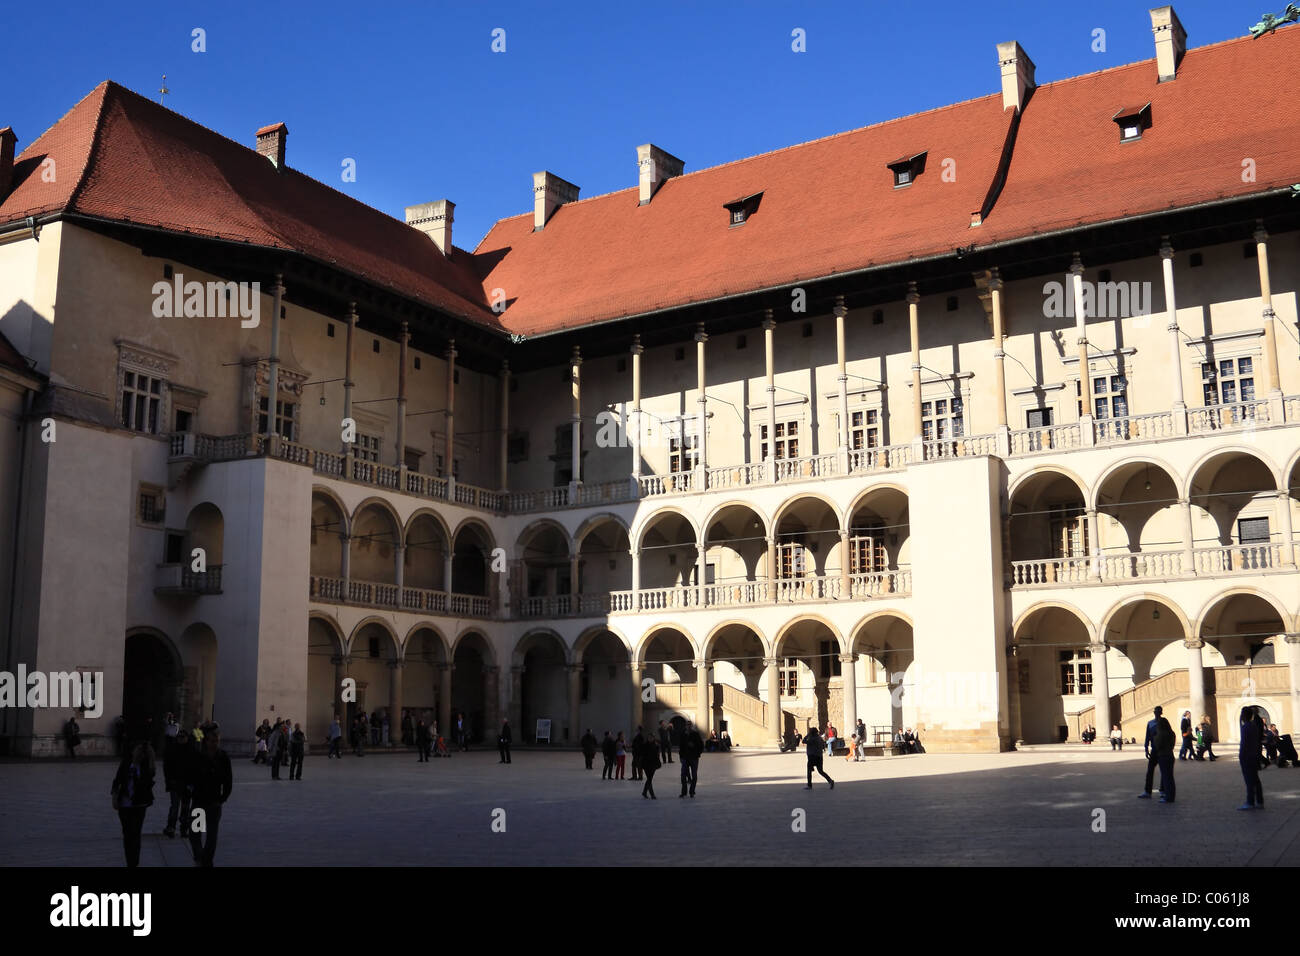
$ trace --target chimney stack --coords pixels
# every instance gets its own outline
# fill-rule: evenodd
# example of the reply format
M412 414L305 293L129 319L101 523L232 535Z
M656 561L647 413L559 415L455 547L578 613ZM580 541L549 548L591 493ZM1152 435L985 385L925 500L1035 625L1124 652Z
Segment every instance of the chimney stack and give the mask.
M646 144L637 147L639 175L639 200L641 205L648 204L661 185L668 179L683 174L684 162L680 159L652 144Z
M452 231L455 203L445 199L405 208L405 219L406 223L429 236L445 256L449 257L452 253Z
M535 203L534 218L534 232L542 230L555 211L563 204L577 200L579 195L579 187L562 179L551 172L545 171L533 174Z
M1186 51L1186 32L1172 6L1165 6L1149 10L1154 35L1159 83L1175 79L1178 67Z
M1036 87L1035 74L1035 65L1017 41L1011 41L996 44L1001 71L1004 112L1008 108L1014 107L1022 111L1030 95Z
M12 183L16 139L16 135L11 127L0 128L0 201L4 200L10 190Z
M283 122L258 129L256 136L256 148L258 153L267 158L279 169L284 168L285 158L285 146L288 133L287 127Z

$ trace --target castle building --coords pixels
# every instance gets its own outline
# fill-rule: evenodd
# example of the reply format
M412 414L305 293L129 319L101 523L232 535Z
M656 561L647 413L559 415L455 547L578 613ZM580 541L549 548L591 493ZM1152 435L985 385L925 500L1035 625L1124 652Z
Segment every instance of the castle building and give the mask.
M1256 706L1289 731L1300 712L1300 583L1294 538L1300 471L1300 188L1300 123L1295 112L1300 26L1190 50L1172 7L1151 10L1155 58L1043 85L1019 43L997 45L1000 90L979 98L695 172L660 145L642 144L628 189L589 198L552 171L533 175L534 209L497 223L473 251L453 245L454 202L413 204L400 222L294 170L284 123L258 129L253 150L114 83L105 81L17 155L14 131L0 128L0 623L4 670L102 673L103 714L80 720L88 751L109 750L112 719L214 718L237 749L265 715L301 721L315 743L334 714L413 712L448 728L455 712L487 739L507 716L519 737L573 745L582 734L687 719L747 747L772 747L786 730L863 721L880 744L912 726L932 751L997 751L1119 724L1138 737L1152 705L1208 715L1230 741L1240 706ZM11 754L58 754L65 709L0 708L0 734Z

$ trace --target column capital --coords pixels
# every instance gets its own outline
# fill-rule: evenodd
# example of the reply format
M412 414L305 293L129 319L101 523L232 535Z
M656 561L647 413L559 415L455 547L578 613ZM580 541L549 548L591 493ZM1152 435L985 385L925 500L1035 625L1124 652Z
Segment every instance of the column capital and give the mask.
M1262 219L1258 219L1256 225L1253 235L1254 241L1258 244L1262 244L1267 242L1269 235L1265 227Z
M276 271L271 288L272 293L275 294L283 295L286 290L283 280L283 274Z
M581 675L584 670L586 665L580 662L576 663L569 663L563 666L568 670L570 677Z
M993 356L997 361L1001 361L1005 359L1006 354L1004 350L999 348L993 352Z
M1084 267L1079 252L1074 252L1072 259L1072 263L1069 270L1070 274L1074 276L1081 276L1084 272Z
M917 289L917 285L915 281L909 281L908 286L908 290L905 299L909 305L915 305L919 304L920 297Z
M502 376L508 376L510 373L509 359L503 359L501 365L500 372Z
M832 310L834 316L838 319L844 318L847 314L847 309L845 305L845 300L843 295L836 295L835 304Z
M347 660L347 658L341 655L332 655L330 661L335 666L341 666L345 664Z
M445 358L449 361L453 361L456 357L458 353L455 347L455 339L451 337L448 341L444 354Z
M455 667L454 663L441 662L435 665L439 670L440 672L449 674L455 671Z
M1001 292L1005 286L1000 274L1000 270L996 267L993 267L989 272L987 286L990 292Z
M579 367L582 363L581 351L579 346L575 345L572 349L569 364L574 367Z
M1089 647L1093 654L1104 654L1109 648L1103 641L1097 641L1090 643Z
M1168 236L1162 236L1162 242L1159 248L1159 253L1162 259L1169 260L1174 257L1175 251L1170 243Z
M645 349L641 343L641 338L640 334L635 334L630 349L631 354L636 355L642 355Z
M499 665L486 665L481 668L481 672L486 676L497 676L501 669Z
M764 668L778 666L781 661L777 658L764 658L762 661Z
M776 327L776 323L773 317L773 309L764 309L764 317L761 323L761 327L765 332L773 330Z
M708 341L708 336L705 330L704 322L701 322L696 324L696 331L694 337L694 341L701 344Z
M522 675L526 668L522 665L512 665L511 670L512 675Z
M357 305L356 300L349 300L348 305L347 321L350 323L354 323L358 320Z
M1285 643L1290 644L1300 644L1300 632L1295 633L1284 633L1283 636Z
M709 661L705 659L696 659L692 661L693 665L697 668L697 671L708 666L709 665Z
M400 332L402 345L409 343L410 336L409 327L409 322L404 319L401 322Z
M843 664L851 664L855 663L857 659L857 654L839 654L839 661Z
M1204 643L1199 639L1185 639L1183 642L1185 648L1189 650L1204 648Z
M386 661L388 668L395 670L399 670L404 666L404 661L399 659Z

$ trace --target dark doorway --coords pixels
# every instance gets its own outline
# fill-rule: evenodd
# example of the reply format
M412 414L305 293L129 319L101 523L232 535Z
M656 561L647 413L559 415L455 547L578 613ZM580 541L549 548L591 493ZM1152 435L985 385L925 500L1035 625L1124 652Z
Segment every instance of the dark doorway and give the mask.
M128 741L147 739L157 750L162 743L166 713L171 712L180 715L182 675L179 659L175 650L166 639L152 633L138 633L127 636L125 645L122 714Z

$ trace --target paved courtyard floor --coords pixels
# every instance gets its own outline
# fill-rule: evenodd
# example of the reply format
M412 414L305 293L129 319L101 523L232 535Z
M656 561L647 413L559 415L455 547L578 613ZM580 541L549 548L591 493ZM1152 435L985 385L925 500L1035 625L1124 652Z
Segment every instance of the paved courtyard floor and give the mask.
M336 760L309 756L302 781L271 781L268 769L237 758L234 793L222 816L218 866L343 865L849 865L1252 866L1300 865L1300 769L1271 767L1262 773L1267 809L1238 813L1244 789L1234 754L1213 763L1176 763L1177 803L1137 800L1146 763L1141 753L1060 749L994 755L923 755L876 758L855 765L837 757L826 764L838 784L832 792L818 777L813 792L805 791L803 754L741 753L703 756L697 798L680 800L677 762L656 774L657 801L642 800L639 782L604 782L573 752L516 751L512 765L499 765L495 752L479 751L421 765L412 754L373 754ZM108 796L114 765L103 760L0 763L0 865L122 866L120 830ZM191 866L186 844L160 836L167 810L165 796L148 811L142 866ZM1094 832L1095 809L1105 811L1105 832ZM504 810L505 833L492 830L497 809ZM798 809L805 811L805 832L793 831Z

